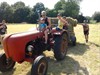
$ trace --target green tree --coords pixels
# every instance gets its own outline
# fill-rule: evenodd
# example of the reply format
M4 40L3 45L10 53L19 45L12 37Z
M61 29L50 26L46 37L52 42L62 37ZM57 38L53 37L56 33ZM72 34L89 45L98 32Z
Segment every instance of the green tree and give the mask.
M13 11L13 21L18 23L23 22L30 22L30 19L27 18L31 18L28 16L30 16L31 8L30 8L27 6L25 6L24 2L18 1L20 2L16 2L16 3L12 5Z
M12 13L13 15L12 11L13 11L9 4L6 2L2 2L0 5L0 21L2 21L4 19L9 22L10 21L11 23L12 17Z
M40 12L44 10L45 10L44 4L40 2L36 3L36 4L33 8L34 13L35 12L39 11Z
M36 23L38 18L39 18L38 12L40 15L41 11L45 10L44 4L40 2L39 2L37 3L36 4L33 8L33 13L34 11L33 17L34 15L33 20L33 22Z
M77 16L77 19L79 23L83 23L85 19L86 21L86 18L82 15L84 14L81 14Z
M53 9L51 10L47 10L47 16L50 17L56 17L57 16L57 12Z
M27 22L28 21L28 17L30 13L30 11L29 7L25 7L17 9L14 13L14 22L20 23L21 22Z
M98 22L100 22L100 12L95 12L92 17L94 17L92 18Z
M66 16L70 16L76 18L74 17L78 16L80 8L79 4L81 0L59 0L61 1L57 2L57 5L56 3L54 7L56 11L61 13Z
M14 4L10 6L12 6L14 10L18 10L17 9L25 7L25 3L20 1L19 1Z
M61 1L59 1L55 4L54 9L57 11L62 9L62 5Z
M86 16L86 18L88 21L89 24L91 19L92 21L92 17L88 16Z

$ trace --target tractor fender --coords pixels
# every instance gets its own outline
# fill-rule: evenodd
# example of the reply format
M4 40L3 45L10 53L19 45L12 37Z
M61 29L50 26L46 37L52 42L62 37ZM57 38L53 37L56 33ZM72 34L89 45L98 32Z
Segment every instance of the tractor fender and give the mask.
M64 33L66 33L68 36L68 34L67 30L60 30L62 31L57 31L52 34L55 36L60 36Z

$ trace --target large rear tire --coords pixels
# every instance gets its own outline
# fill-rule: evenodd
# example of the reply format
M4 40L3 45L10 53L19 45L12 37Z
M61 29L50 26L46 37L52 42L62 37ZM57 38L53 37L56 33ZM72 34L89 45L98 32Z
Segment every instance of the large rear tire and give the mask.
M54 50L54 55L57 60L61 60L65 58L67 52L68 44L68 38L67 33L63 33L60 37L60 35L55 37Z
M6 72L10 70L12 70L15 65L15 61L11 60L12 59L7 59L5 54L1 54L3 55L0 55L0 71L2 72Z
M31 75L47 75L46 72L47 74L48 64L48 63L46 59L43 55L41 55L37 57L34 62L31 69Z

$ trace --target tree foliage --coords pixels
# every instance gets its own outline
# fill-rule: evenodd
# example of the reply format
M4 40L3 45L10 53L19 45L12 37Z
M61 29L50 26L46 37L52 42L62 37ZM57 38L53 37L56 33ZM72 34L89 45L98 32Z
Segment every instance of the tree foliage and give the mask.
M36 23L39 16L38 17L38 13L41 13L42 9L43 10L47 11L47 15L50 17L56 17L59 12L63 14L64 16L68 16L76 18L78 16L80 8L79 4L81 0L61 0L59 1L55 4L54 9L51 9L45 8L44 4L40 2L36 3L37 4L32 7L34 8L30 8L30 7L25 5L25 3L20 1L15 3L12 5L10 5L6 2L2 2L0 5L0 21L4 20L3 19L7 20L7 22L14 23L29 22L27 23Z
M20 1L18 2L16 2L13 6L12 4L13 9L17 10L17 9L25 7L25 3Z
M14 18L15 21L13 21L19 23L22 22L27 22L29 13L30 13L30 9L27 7L22 7L24 8L20 8L16 10L15 9Z
M77 19L79 23L83 23L85 19L86 21L86 18L82 15L84 14L81 14L77 16Z
M9 4L6 3L8 2L4 2L0 4L0 21L2 21L2 19L7 19L5 20L10 21L10 19L13 13L11 12L13 12L11 6L10 8Z
M47 11L47 15L50 17L56 17L57 16L57 12L53 9L51 10L45 10Z
M39 19L39 13L40 15L41 11L45 10L44 4L40 2L36 3L37 4L33 7L32 11L34 12L33 17L34 15L33 19L33 23L34 21L36 24L38 17Z
M56 3L54 7L57 12L59 13L59 12L66 16L75 17L79 14L80 7L79 4L79 0L60 0L60 1Z
M37 4L33 7L33 11L36 12L39 10L40 13L42 10L45 10L44 4L40 2L39 3L35 3Z
M100 22L100 12L95 12L93 16L93 19L97 21L98 22Z

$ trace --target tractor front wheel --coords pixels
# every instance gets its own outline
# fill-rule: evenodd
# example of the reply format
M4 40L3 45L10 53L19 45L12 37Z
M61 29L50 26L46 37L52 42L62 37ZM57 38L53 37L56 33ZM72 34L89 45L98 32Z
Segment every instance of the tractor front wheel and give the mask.
M48 63L46 59L43 55L41 55L37 57L34 62L31 69L31 75L47 75L46 72L47 74L48 64Z
M1 72L5 72L13 69L14 65L15 65L15 61L11 60L12 59L7 59L5 54L1 54L0 57L0 70Z

